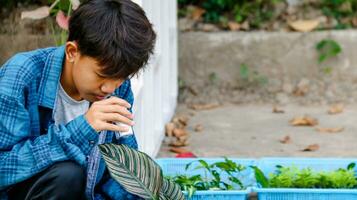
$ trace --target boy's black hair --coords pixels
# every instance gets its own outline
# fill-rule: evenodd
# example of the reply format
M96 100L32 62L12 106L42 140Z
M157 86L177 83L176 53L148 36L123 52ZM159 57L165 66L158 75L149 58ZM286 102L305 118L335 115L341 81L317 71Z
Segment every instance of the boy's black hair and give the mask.
M114 78L119 78L124 79L134 75L148 62L149 57L153 52L156 35L142 8L130 0L90 0L81 4L78 9L73 12L69 22L69 34L68 41L75 41L78 43L80 54L94 58L103 68L101 72L105 77Z

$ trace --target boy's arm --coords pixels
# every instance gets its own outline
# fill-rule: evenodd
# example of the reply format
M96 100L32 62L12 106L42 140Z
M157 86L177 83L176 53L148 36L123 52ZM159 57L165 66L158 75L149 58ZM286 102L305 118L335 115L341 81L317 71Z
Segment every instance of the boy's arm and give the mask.
M117 95L118 95L118 97L123 99L127 101L131 106L129 110L132 114L133 111L132 111L134 100L134 96L131 88L131 84L130 79L129 79L125 81L120 88L120 89ZM126 136L120 137L119 140L113 140L118 144L124 144L134 149L138 149L138 146L134 132L134 130L133 129L133 134ZM116 133L116 135L118 134L120 133ZM135 116L134 117L135 119Z
M29 178L56 162L66 160L73 160L82 165L86 165L86 157L98 139L98 134L87 122L83 115L78 117L67 124L58 126L53 125L49 125L47 133L41 133L41 135L36 137L30 137L31 128L29 123L31 122L28 111L22 103L16 98L8 96L4 94L0 94L0 181L0 189Z

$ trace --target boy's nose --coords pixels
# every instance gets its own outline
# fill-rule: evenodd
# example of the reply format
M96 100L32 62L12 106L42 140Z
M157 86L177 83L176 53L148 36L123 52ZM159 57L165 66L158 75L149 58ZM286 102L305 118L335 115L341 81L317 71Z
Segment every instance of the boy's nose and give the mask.
M103 84L101 87L102 92L106 94L110 94L114 92L116 88L120 87L120 86L123 82L123 80L112 80L110 81L109 81Z
M116 88L116 85L118 84L110 83L105 83L107 84L103 84L101 88L102 92L106 94L110 94L114 92Z

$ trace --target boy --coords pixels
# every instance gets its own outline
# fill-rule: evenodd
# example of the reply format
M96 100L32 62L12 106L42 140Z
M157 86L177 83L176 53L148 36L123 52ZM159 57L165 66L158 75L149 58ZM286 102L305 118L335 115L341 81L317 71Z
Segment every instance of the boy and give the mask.
M15 55L0 68L0 187L2 199L63 199L67 200L90 199L137 199L138 197L128 193L115 181L110 177L96 145L111 142L138 148L134 135L119 137L120 132L125 131L134 124L131 109L133 98L129 78L136 74L147 62L153 51L156 35L143 10L137 5L129 0L91 0L84 3L72 14L69 24L69 36L65 46L41 49ZM125 126L113 124L117 122Z

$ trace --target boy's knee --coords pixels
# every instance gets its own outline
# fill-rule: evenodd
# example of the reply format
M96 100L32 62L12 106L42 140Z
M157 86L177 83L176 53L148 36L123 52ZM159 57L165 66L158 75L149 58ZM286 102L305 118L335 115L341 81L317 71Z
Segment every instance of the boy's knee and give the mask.
M86 174L84 169L80 166L74 162L70 161L68 161L64 162L57 163L51 168L54 184L52 184L56 187L56 191L58 191L58 194L64 195L69 194L84 194L86 179Z

